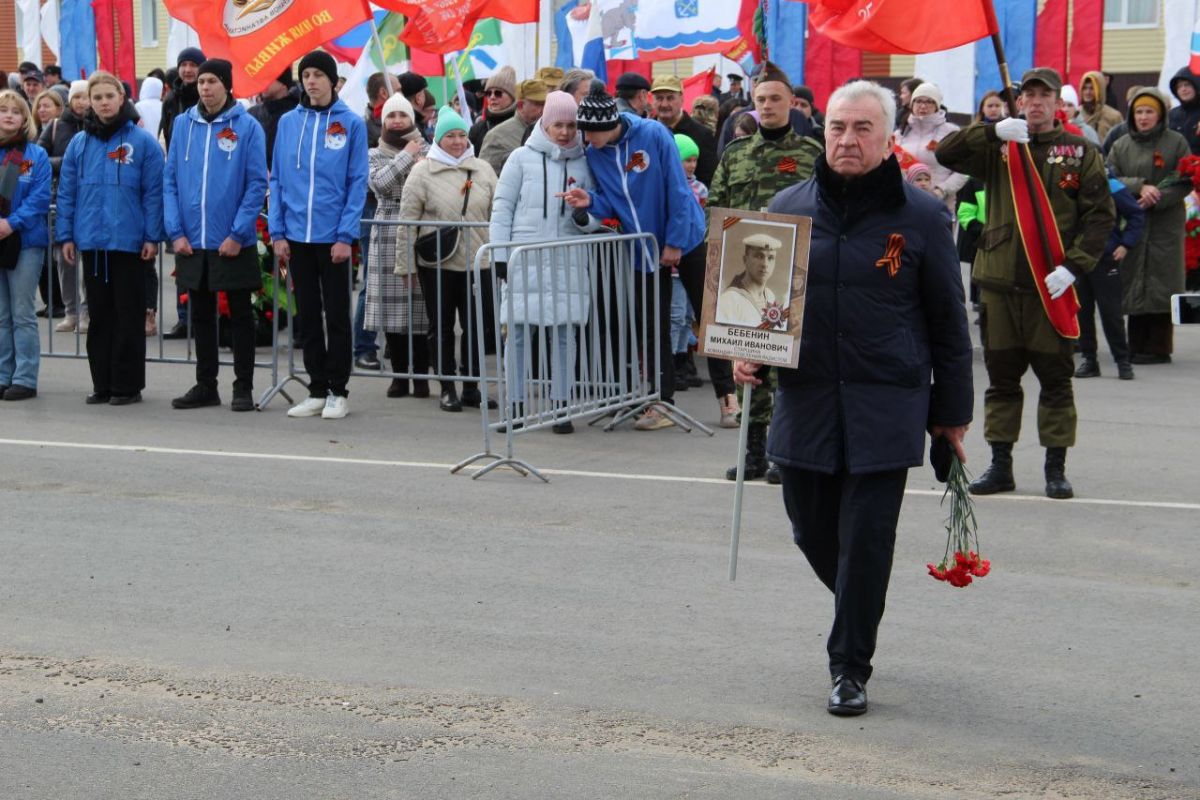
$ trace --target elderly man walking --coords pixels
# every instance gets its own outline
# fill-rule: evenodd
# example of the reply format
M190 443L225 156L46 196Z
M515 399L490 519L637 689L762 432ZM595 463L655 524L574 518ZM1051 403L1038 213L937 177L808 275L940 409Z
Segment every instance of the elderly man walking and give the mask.
M780 192L769 206L770 212L808 216L813 219L807 295L798 368L778 370L778 393L768 441L768 457L780 467L784 502L796 541L819 578L834 593L834 621L827 645L833 688L826 707L831 714L849 716L868 711L866 690L891 569L897 524L909 468L922 464L926 433L947 439L964 461L962 443L973 409L971 350L958 257L943 203L907 184L892 153L895 102L890 91L868 81L854 81L836 90L830 99L825 128L826 153L818 157L813 178ZM738 361L734 373L739 382L757 384L756 365Z

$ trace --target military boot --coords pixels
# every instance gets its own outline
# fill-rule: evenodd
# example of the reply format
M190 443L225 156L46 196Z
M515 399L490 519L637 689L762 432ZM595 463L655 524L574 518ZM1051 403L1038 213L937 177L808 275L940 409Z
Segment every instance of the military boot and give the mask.
M749 427L745 463L744 480L756 480L764 477L768 468L768 464L765 451L767 427L751 422ZM737 465L727 469L726 479L733 481L737 480Z
M1065 467L1066 447L1051 447L1046 449L1045 470L1046 487L1045 492L1047 497L1055 499L1068 499L1073 497L1073 489L1065 474Z
M972 495L986 495L1016 490L1012 469L1012 451L1013 443L1007 442L991 442L992 456L992 463L983 474L969 485L968 490Z

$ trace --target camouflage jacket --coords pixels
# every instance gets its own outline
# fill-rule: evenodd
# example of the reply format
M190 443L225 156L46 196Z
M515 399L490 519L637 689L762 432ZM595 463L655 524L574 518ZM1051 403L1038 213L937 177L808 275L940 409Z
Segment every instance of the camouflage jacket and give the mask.
M1084 138L1067 133L1058 121L1051 132L1031 134L1029 148L1053 209L1065 251L1064 265L1078 277L1092 270L1103 253L1116 219L1103 158L1099 150ZM1020 237L1006 163L1002 155L1004 147L991 124L978 123L948 135L937 145L936 158L946 167L982 180L986 188L987 218L979 238L972 276L979 285L1002 291L1014 289L1033 291L1033 281Z
M774 141L765 139L760 132L731 142L724 151L709 188L708 207L719 207L760 211L764 211L777 193L812 176L817 157L824 151L822 145L812 138L800 136L790 129L781 139Z

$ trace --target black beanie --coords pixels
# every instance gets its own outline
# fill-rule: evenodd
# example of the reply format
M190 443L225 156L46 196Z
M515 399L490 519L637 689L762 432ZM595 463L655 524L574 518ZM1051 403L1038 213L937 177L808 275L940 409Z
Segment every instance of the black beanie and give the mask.
M616 100L603 87L594 84L590 92L579 102L577 114L577 124L579 129L583 131L609 131L615 129L619 124L620 116Z
M329 53L319 50L314 50L303 57L299 63L298 72L301 77L306 69L315 68L326 74L333 87L337 86L338 78L336 61Z
M200 65L198 75L209 74L215 75L225 87L226 91L232 93L232 65L228 60L214 58L207 60Z
M293 75L292 68L289 64L278 77L277 80L286 87L291 88L295 82Z
M399 81L401 92L406 98L410 98L427 88L428 84L427 80L422 76L413 72L405 72L399 76Z
M207 59L201 49L196 47L188 47L181 50L177 57L177 62L176 67L180 66L185 62L191 62L200 65Z

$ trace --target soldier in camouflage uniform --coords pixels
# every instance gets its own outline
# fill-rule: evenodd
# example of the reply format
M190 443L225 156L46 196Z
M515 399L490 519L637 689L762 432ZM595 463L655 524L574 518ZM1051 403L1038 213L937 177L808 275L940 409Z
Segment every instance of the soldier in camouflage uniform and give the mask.
M760 124L756 134L732 141L724 151L710 187L708 206L764 211L777 193L811 177L817 159L824 151L823 145L814 139L800 136L791 127L789 115L792 98L791 84L786 74L771 62L766 62L754 79L752 93ZM770 483L779 483L778 473L766 460L766 433L772 414L776 380L775 370L764 366L758 374L764 385L752 393L745 471L746 480L766 477ZM736 480L736 467L731 467L725 477Z
M1028 142L1034 165L1047 192L1063 242L1065 261L1043 279L1051 299L1070 291L1075 278L1094 269L1116 220L1102 155L1082 137L1068 134L1054 117L1062 82L1057 72L1048 67L1030 70L1022 77L1020 103L1026 118L976 124L947 136L939 143L935 157L946 167L984 181L988 218L980 235L972 276L981 288L981 329L989 386L985 395L985 437L992 449L992 464L969 488L974 495L1013 491L1012 449L1019 436L1023 402L1021 377L1031 367L1039 381L1038 425L1040 442L1046 449L1046 495L1053 498L1072 498L1073 490L1065 475L1065 450L1075 444L1077 420L1072 387L1074 341L1060 335L1050 322L1031 272L1017 224L1005 153L1007 141Z

